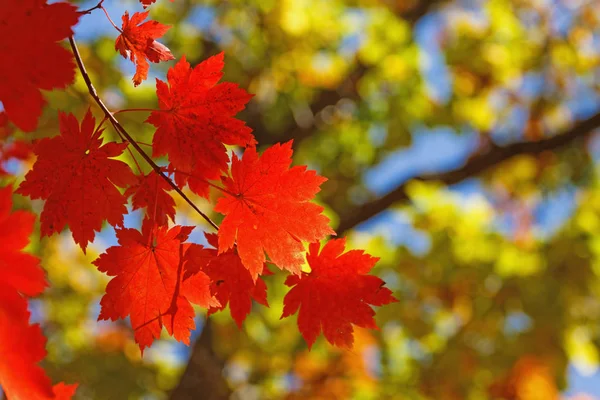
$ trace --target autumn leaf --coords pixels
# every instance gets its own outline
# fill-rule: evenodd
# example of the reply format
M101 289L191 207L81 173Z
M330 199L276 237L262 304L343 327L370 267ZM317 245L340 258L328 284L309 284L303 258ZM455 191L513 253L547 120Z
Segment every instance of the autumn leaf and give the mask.
M2 361L0 365L0 385L10 398L25 399L49 399L53 397L51 382L49 378L38 364L46 356L45 345L46 341L38 325L29 325L29 314L26 300L12 287L2 282L0 286L0 354L2 354Z
M292 152L292 141L282 145L278 144L267 149L259 158L255 148L248 148L240 160L234 154L231 166L231 177L223 177L224 193L218 201L214 210L225 215L219 230L219 253L224 253L237 242L237 250L243 264L250 272L255 281L262 270L266 252L274 265L298 275L304 260L304 246L301 241L313 242L335 233L328 225L329 219L322 214L323 208L311 202L325 180L314 171L307 171L306 166L297 166L290 168Z
M30 316L25 296L34 296L40 294L46 286L45 278L38 259L32 255L22 252L23 247L27 246L34 222L34 215L24 211L11 212L12 202L12 191L10 187L0 188L0 262L0 353L2 362L0 362L0 385L9 399L69 399L68 393L64 392L59 397L55 395L49 378L38 364L46 355L45 346L46 342L39 325L29 325ZM56 389L60 392L63 385L58 384Z
M77 385L70 385L58 384L53 388L50 379L38 363L46 356L46 340L38 324L30 325L26 300L4 283L0 283L0 352L2 359L0 366L0 385L8 399L48 400L52 399L61 400L70 399L74 394Z
M77 24L79 17L76 6L63 2L49 4L40 0L0 1L0 48L3 60L0 64L0 100L10 120L23 131L33 131L36 127L45 102L40 90L51 90L57 88L63 88L73 81L75 65L72 54L58 43L73 33L72 27Z
M39 264L39 260L32 255L21 251L29 242L29 236L33 229L35 216L29 212L21 211L10 212L12 205L12 191L11 187L0 188L0 242L3 246L0 246L0 282L11 287L15 291L27 296L35 296L41 294L46 286L44 273Z
M256 143L250 129L243 121L233 118L237 113L243 109L252 96L235 84L227 82L217 83L222 78L223 58L225 54L221 53L202 62L193 69L184 57L167 73L168 84L157 79L157 92L160 110L152 112L147 121L157 128L153 141L153 157L167 155L172 167L175 171L175 179L180 188L188 183L192 191L204 197L208 196L208 180L218 179L222 171L226 170L229 160L224 144L246 146Z
M198 246L189 250L189 257L197 260L193 265L201 267L203 272L207 274L211 281L211 292L221 304L208 309L209 315L222 310L229 304L231 315L240 329L243 322L252 309L252 299L261 304L268 307L267 296L267 287L262 279L253 280L249 272L243 265L236 251L230 250L218 255L216 249L202 248ZM216 234L205 234L210 244L216 248L218 239ZM270 275L271 273L265 265L260 275ZM195 273L195 270L188 270L187 273Z
M154 39L156 39L163 36L171 27L152 20L141 23L149 15L148 11L140 13L136 12L130 19L127 10L122 17L122 32L117 38L115 44L115 49L119 51L124 58L128 58L136 64L136 71L133 80L135 86L138 86L141 82L147 78L149 67L148 60L155 63L174 59L174 57L168 48Z
M119 156L128 144L109 143L102 145L101 130L94 130L95 120L88 109L80 128L75 117L71 114L59 113L61 135L51 138L44 138L37 143L34 149L37 160L19 187L17 193L36 199L46 200L41 216L41 235L48 236L61 231L68 224L75 242L85 251L88 243L94 241L95 233L100 231L104 220L114 226L122 226L123 215L127 213L126 205L127 199L115 186L125 187L135 182L135 177L126 163L110 158Z
M194 268L184 265L195 261L186 259L185 255L191 245L185 243L193 227L176 226L170 229L164 226L160 227L147 220L143 224L141 232L134 229L117 229L118 246L109 247L94 263L100 271L114 277L107 286L106 293L101 300L100 320L113 320L130 316L131 323L135 331L135 339L142 351L151 345L154 339L159 337L163 326L179 341L189 344L190 330L195 328L194 313L191 302L207 308L220 305L210 294L210 279L198 269L197 273L183 281L183 268Z
M139 0L141 4L142 4L144 8L146 8L152 4L156 2L156 0ZM175 0L169 0L172 2Z
M31 156L33 147L31 143L28 141L16 139L12 137L14 131L13 126L9 124L8 115L4 112L0 112L0 177L9 174L4 167L5 163L14 159L17 160L26 160Z
M133 209L146 208L146 217L160 225L166 225L169 217L173 222L175 219L175 201L168 192L173 188L158 174L154 170L144 176L138 176L138 183L129 187L125 193L126 197L132 196Z
M310 349L318 336L322 332L330 343L339 347L351 348L353 344L353 324L365 328L378 329L374 319L375 312L370 305L380 306L397 301L388 288L383 287L384 283L380 278L367 274L378 260L360 250L352 250L344 253L346 239L330 240L319 253L320 243L310 243L307 260L311 268L311 273L304 273L300 276L292 275L286 279L285 284L293 288L285 295L282 318L295 314L299 309L298 322L299 329Z
M68 400L72 398L75 394L78 384L67 385L61 382L62 383L56 384L53 388L53 392L55 396L55 400Z

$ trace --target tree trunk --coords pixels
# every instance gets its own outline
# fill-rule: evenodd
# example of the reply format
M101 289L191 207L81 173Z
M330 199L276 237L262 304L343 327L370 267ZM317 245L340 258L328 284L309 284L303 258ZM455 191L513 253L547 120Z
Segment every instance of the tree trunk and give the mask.
M208 318L202 332L195 344L189 361L178 385L172 392L170 396L170 400L225 400L230 398L232 392L222 374L223 364L214 353L212 349L212 326Z

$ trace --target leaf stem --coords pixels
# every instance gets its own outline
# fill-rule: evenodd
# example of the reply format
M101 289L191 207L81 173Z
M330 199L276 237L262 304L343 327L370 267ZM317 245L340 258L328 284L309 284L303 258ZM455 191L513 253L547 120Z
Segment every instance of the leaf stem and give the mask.
M124 109L113 112L113 115L120 114L118 113L135 112L152 112L161 111L161 110L142 108L131 108L129 109Z
M144 173L141 168L137 160L134 155L129 146L126 147L128 148L126 148L134 162L140 175L140 176L144 176ZM127 142L127 140L122 134L122 133L117 130L117 133L123 142Z
M114 28L120 32L122 34L123 32L113 21L107 11L100 2L99 8L103 10L107 18Z
M233 197L237 197L237 195L224 188L214 184L207 180L191 174L181 171L176 170L173 172L176 172L181 174L186 175L191 178L197 179L204 182L208 185L220 191Z
M88 74L77 46L74 37L70 35L69 42L77 64L83 78L90 94L95 101L105 114L117 131L121 133L126 139L153 169L158 174L201 216L204 220L216 230L218 230L218 225L214 222L193 203L185 193L167 176L163 173L161 169L143 150L124 128L107 107L99 96Z
M102 130L102 127L104 124L108 119L105 114L105 116L104 117L98 125L95 130L92 136L92 139L94 139L98 136Z

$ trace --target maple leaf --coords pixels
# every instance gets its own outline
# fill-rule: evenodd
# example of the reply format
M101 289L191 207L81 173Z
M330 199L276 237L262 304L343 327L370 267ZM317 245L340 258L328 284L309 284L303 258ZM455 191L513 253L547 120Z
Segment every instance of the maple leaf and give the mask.
M218 179L222 171L226 170L229 159L224 144L245 146L257 143L250 129L243 121L233 118L237 113L243 109L252 96L235 84L227 82L216 84L222 78L223 58L225 54L221 53L202 62L193 69L184 57L173 67L169 69L167 76L168 84L157 78L157 92L160 110L152 112L147 121L157 128L153 141L153 157L167 155L172 167L175 171L175 179L180 188L189 183L191 191L208 198L208 180Z
M124 318L130 316L132 325L135 331L135 339L142 351L151 345L154 339L159 337L163 326L179 341L189 344L190 330L195 328L194 313L190 301L206 308L219 305L218 301L210 295L210 278L200 271L184 281L182 277L185 264L195 262L186 258L185 254L192 245L185 242L194 227L176 226L170 229L164 226L159 227L145 220L141 232L134 229L117 229L118 246L109 247L94 263L100 271L115 277L107 284L106 293L101 300L100 320Z
M52 387L51 381L44 371L38 364L46 355L45 345L46 341L38 324L30 325L29 320L30 315L27 309L27 302L12 288L4 283L0 283L0 354L2 358L0 365L0 385L8 399L46 400L68 400L73 396L77 385L65 385L60 383Z
M0 188L0 243L3 243L0 247L0 282L11 287L16 292L29 296L40 295L46 286L43 270L39 267L39 260L34 256L21 251L29 242L29 236L32 232L35 216L29 212L21 211L11 212L12 202L12 187Z
M164 25L156 21L152 20L141 23L148 16L149 12L135 13L129 20L129 14L126 10L122 17L122 32L117 38L115 42L115 50L118 50L125 59L129 58L136 66L136 71L133 78L134 86L138 86L141 82L147 78L149 67L148 60L155 63L174 59L174 57L168 48L155 40L165 34L170 28L170 26Z
M310 202L319 190L326 178L317 175L315 171L307 171L306 166L297 166L290 168L292 152L292 141L282 145L277 144L269 148L259 157L255 148L251 147L246 150L241 160L233 155L231 167L231 177L222 178L225 188L223 197L219 198L214 210L225 215L219 230L219 253L223 253L234 246L235 241L242 262L255 280L262 270L266 252L274 264L295 274L299 274L304 260L304 248L302 241L314 242L335 233L328 225L329 219L322 214L323 207Z
M71 396L61 388L65 385L56 385L54 392L49 378L38 364L46 355L45 346L46 341L39 326L29 324L29 313L27 309L27 302L24 296L32 296L40 294L47 285L37 257L21 251L28 244L35 218L33 214L23 211L10 212L12 205L11 195L12 191L11 187L0 188L0 262L0 354L2 362L0 364L0 384L8 398L33 400L58 399L66 400Z
M139 0L141 4L142 4L144 8L146 8L152 4L156 2L156 0ZM169 0L172 2L175 0Z
M229 304L231 315L240 329L243 322L252 309L252 299L261 304L268 307L267 296L267 287L262 279L253 280L249 272L243 265L236 251L230 250L218 256L216 249L203 248L198 246L189 250L189 257L197 261L190 265L195 266L207 274L211 281L211 291L219 302L220 306L209 307L208 315L222 310ZM218 239L215 234L205 234L209 243L216 248ZM260 275L270 275L271 273L265 265ZM196 273L194 269L188 268L185 274Z
M175 201L168 193L172 188L161 176L154 171L152 171L146 175L138 177L138 183L129 187L125 193L126 198L133 195L132 199L133 209L146 208L146 217L154 221L159 225L166 225L169 217L173 222L175 219Z
M56 232L60 232L68 222L75 242L85 251L88 243L94 240L95 231L100 231L104 220L114 226L122 226L123 214L127 213L126 204L128 199L114 186L125 187L133 183L137 180L126 163L111 158L120 155L128 144L110 142L102 146L101 130L94 130L95 120L88 109L80 128L75 117L71 114L59 113L61 135L51 138L44 138L35 145L34 152L38 158L16 192L36 199L40 198L46 200L41 217L41 236L49 236Z
M378 260L360 250L352 250L342 254L347 240L343 239L330 240L319 253L320 243L310 243L307 260L311 268L311 273L304 273L300 276L292 275L286 279L285 284L293 288L285 295L282 318L295 314L299 309L298 324L301 333L310 348L322 330L328 342L339 347L351 348L353 344L353 324L365 328L378 329L374 319L375 312L370 305L380 306L397 301L388 288L382 287L385 283L380 278L367 274Z
M38 325L29 325L29 314L26 300L13 288L4 283L0 283L0 353L2 357L2 363L0 363L0 385L6 393L8 398L27 399L49 399L53 397L52 386L49 378L38 364L46 356L45 345L46 341Z
M57 43L72 34L72 27L77 24L79 17L76 6L64 2L49 4L42 0L0 1L0 52L3 58L0 64L0 100L10 120L23 131L33 131L36 127L45 101L40 91L65 87L73 81L75 64L71 53ZM47 63L51 59L51 68Z
M53 386L53 392L56 400L70 400L75 393L78 386L78 384L73 384L67 385L61 382Z
M25 160L29 158L32 153L33 146L30 142L23 140L15 140L12 136L14 132L13 127L9 123L8 117L5 112L0 112L0 177L9 174L4 168L2 164L13 159L20 160Z

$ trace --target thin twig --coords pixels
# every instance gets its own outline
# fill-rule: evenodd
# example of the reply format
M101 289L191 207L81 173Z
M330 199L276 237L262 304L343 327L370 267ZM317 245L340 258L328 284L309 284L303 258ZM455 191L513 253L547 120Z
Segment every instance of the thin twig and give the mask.
M110 23L111 23L113 27L121 33L123 33L123 32L113 21L105 8L104 8L101 4L99 8L102 9Z
M136 150L153 169L157 173L204 219L217 231L219 226L214 222L193 203L189 198L168 176L164 174L159 166L148 156L114 116L100 98L87 72L73 36L69 36L69 40L76 62L90 94L95 101L105 114L112 124L115 129L122 134L125 138Z
M150 109L146 108L132 108L130 109L124 109L113 112L113 115L120 114L118 113L137 112L159 112L163 110Z
M79 11L80 14L84 14L89 15L93 10L101 8L104 1L105 0L100 0L98 4L95 6L89 9L83 11Z
M224 188L219 186L212 183L208 180L194 175L190 173L188 173L181 171L175 171L178 173L183 175L187 175L190 178L196 179L201 181L207 184L207 185L216 189L233 197L238 197L236 194Z
M129 146L127 146L127 150L134 162L138 171L139 175L143 177L144 175L143 171L140 166L137 160L134 155L134 154ZM127 142L126 138L118 131L117 132L122 142ZM106 120L106 115L105 118Z

